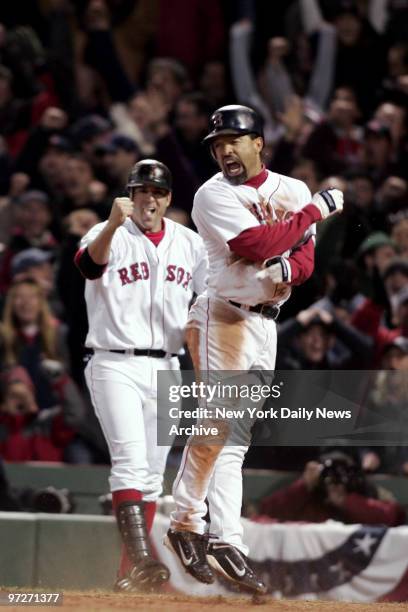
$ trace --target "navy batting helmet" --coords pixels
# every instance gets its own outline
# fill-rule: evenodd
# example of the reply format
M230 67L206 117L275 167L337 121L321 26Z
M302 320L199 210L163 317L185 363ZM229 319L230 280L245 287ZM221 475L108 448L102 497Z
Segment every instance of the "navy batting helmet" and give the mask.
M145 185L149 185L170 191L172 191L172 179L170 171L167 166L156 160L150 159L146 159L138 162L134 165L129 175L127 187L129 189Z
M227 105L216 110L211 117L210 122L210 133L204 138L203 142L211 144L212 140L218 136L234 134L240 135L251 134L255 134L263 138L263 122L261 116L254 110L246 106L238 105Z

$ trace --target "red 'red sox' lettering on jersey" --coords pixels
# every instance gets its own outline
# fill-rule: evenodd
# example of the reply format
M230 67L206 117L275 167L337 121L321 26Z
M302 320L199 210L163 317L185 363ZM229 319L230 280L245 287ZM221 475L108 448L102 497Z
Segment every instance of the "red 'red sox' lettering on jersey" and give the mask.
M150 276L149 268L147 262L136 262L127 267L124 267L117 270L122 286L134 283L134 282L142 280L148 280ZM178 285L181 285L183 289L187 290L193 278L191 272L185 270L184 267L173 264L167 265L165 281L174 282Z
M129 217L115 232L111 245L110 257L105 270L100 278L86 281L86 297L88 312L92 310L89 331L86 342L88 347L104 349L120 349L132 347L160 349L172 353L178 353L183 345L185 328L185 315L194 293L199 294L206 289L208 259L203 242L198 234L168 219L165 220L165 235L157 247L140 231ZM105 222L95 225L82 240L80 246L85 249L105 227ZM135 233L139 239L135 240Z
M139 263L137 262L130 265L129 268L124 267L119 269L118 272L122 285L130 284L133 282L140 280L145 280L149 279L149 268L147 263L143 261Z
M172 264L167 266L167 272L166 281L175 282L179 285L181 284L183 288L187 290L192 279L192 276L190 272L185 270L183 267Z

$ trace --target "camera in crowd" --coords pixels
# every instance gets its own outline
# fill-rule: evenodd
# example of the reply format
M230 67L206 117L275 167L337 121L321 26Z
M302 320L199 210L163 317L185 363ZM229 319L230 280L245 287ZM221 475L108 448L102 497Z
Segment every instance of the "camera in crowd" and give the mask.
M369 484L363 471L353 458L346 454L341 452L334 452L320 457L320 462L322 467L317 484L314 490L315 494L323 501L327 500L329 496L329 489L331 485L342 485L346 493L356 493L368 497L376 497L375 488Z
M49 486L45 488L33 491L29 499L31 511L36 512L60 514L64 514L73 513L75 509L75 502L70 491L66 488L58 489L52 486Z
M30 487L22 488L9 487L7 483L2 481L0 484L0 511L29 512L63 514L74 513L76 505L75 501L71 492L67 488L58 489L52 486L48 486L44 488L34 489Z

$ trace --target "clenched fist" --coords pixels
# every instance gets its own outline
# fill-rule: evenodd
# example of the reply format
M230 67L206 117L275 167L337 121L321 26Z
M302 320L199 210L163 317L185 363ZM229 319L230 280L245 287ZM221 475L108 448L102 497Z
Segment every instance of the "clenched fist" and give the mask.
M312 199L312 203L319 209L321 213L322 219L324 219L343 210L343 200L344 200L342 191L335 189L328 189L315 193Z
M117 228L123 224L127 217L131 215L133 211L133 202L127 197L119 197L114 200L109 218L107 223L112 227Z

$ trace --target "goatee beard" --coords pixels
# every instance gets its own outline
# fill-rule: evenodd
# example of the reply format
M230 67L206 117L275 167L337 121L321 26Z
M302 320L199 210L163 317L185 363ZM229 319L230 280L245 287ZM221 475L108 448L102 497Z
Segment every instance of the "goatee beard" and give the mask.
M225 174L224 175L230 184L234 186L238 186L244 184L247 180L247 173L245 169L244 169L242 173L238 175L232 177Z

